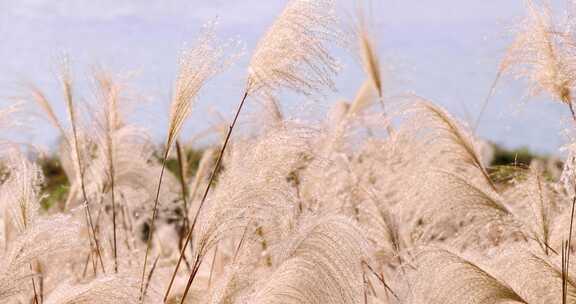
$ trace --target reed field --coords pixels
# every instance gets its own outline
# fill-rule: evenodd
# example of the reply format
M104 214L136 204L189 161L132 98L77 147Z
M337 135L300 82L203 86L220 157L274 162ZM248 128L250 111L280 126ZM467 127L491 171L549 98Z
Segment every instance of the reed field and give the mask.
M31 82L22 86L27 100L0 108L0 125L4 133L16 132L31 107L43 114L43 121L34 128L51 128L60 135L53 157L40 153L33 143L4 139L0 148L0 303L50 304L79 303L256 303L365 304L526 303L576 303L576 246L573 242L576 196L576 142L567 143L558 162L536 157L523 162L515 158L496 165L491 144L475 135L485 108L500 106L490 100L497 86L506 86L508 78L522 79L528 96L544 96L550 103L565 104L567 133L576 130L573 90L576 86L576 14L556 14L544 4L527 1L524 20L513 26L513 42L502 52L494 83L473 123L462 122L432 100L410 93L392 96L386 92L383 62L380 58L370 16L361 7L343 20L334 0L289 0L249 55L238 44L219 36L216 24L207 24L175 61L179 65L170 94L169 123L162 131L163 143L155 142L147 129L126 118L137 105L128 82L109 68L92 67L88 86L79 82L66 55L57 62L60 95L50 99L42 86ZM218 88L217 78L243 57L248 57L243 90L236 92L237 106L223 113L227 120L212 129L213 143L199 147L188 145L190 135L180 132L204 90ZM336 89L335 78L341 70L333 49L346 48L364 72L364 80L353 99L335 102L325 94ZM298 119L297 115L287 115L283 104L308 101L329 104L330 110L317 120Z

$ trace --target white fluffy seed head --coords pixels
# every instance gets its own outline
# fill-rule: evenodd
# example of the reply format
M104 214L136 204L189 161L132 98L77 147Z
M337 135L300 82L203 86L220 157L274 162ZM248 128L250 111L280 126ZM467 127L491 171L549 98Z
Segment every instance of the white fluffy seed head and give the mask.
M336 60L328 53L328 44L336 39L335 29L336 20L333 0L291 0L259 43L251 59L248 76L248 92L253 93L260 90L271 92L286 89L307 95L318 92L323 88L333 88L334 84L332 78L336 74L338 67Z
M554 24L552 17L551 9L547 7L539 7L531 1L527 1L528 15L522 24L515 40L509 48L505 57L501 63L500 68L501 72L512 70L517 76L527 78L531 90L530 93L534 95L544 92L549 94L559 101L568 103L572 100L571 91L575 85L576 65L573 59L576 49L573 29L569 26Z
M174 94L172 98L170 110L167 144L168 150L173 145L184 122L191 112L193 104L200 90L207 80L213 77L231 63L234 57L227 57L226 45L221 45L217 40L214 31L214 24L209 24L204 27L202 32L192 48L183 51L180 58L178 75L174 85Z

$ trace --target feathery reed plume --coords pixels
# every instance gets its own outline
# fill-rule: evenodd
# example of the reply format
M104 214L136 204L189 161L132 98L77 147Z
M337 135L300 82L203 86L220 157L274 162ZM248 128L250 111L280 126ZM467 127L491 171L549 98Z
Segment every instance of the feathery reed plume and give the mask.
M76 180L80 180L81 189L84 201L85 216L90 239L90 232L93 240L90 241L91 247L95 250L103 272L105 272L105 270L98 239L94 225L92 215L90 209L90 202L87 195L85 179L85 168L82 162L81 145L77 115L73 99L72 81L68 59L65 57L61 63L60 78L61 83L66 105L68 116L72 129L72 135L73 135L70 148L74 162L76 176Z
M191 112L192 106L200 89L201 89L205 82L214 76L223 69L229 62L224 53L224 49L216 44L216 39L212 25L208 26L204 30L193 48L185 51L180 59L180 69L176 81L171 104L167 139L156 195L153 208L149 234L147 242L141 279L140 300L143 300L147 262L154 230L162 181L169 152L184 122Z
M22 154L17 151L13 151L7 155L6 163L9 167L9 178L4 183L0 189L2 191L0 198L7 206L11 220L19 235L24 234L31 226L35 225L39 214L39 210L40 206L39 201L40 186L43 181L43 177L39 168L27 160ZM39 298L35 280L32 276L31 280L34 297L34 303L39 304ZM32 262L29 263L30 270L32 270Z
M289 225L291 217L283 218L293 213L293 199L285 186L267 182L257 175L254 179L241 184L235 179L236 175L228 175L219 177L219 191L213 196L203 212L204 216L193 218L191 229L194 228L194 247L192 269L184 293L186 295L195 279L202 261L208 252L222 240L240 233L253 223L257 223L279 231ZM254 236L254 240L260 245L260 238ZM180 254L182 256L186 251L182 250Z
M259 43L251 59L249 67L246 88L224 140L209 181L191 225L189 232L183 247L184 250L191 239L198 216L201 211L215 176L218 171L233 130L243 107L248 96L259 91L270 93L283 89L287 89L306 95L317 92L324 87L333 87L332 77L337 71L336 61L329 54L327 50L327 43L336 39L335 31L334 0L326 0L310 1L306 0L291 0ZM174 271L164 299L166 301L184 254L183 250ZM190 276L186 290L182 298L183 303L195 275L194 271ZM198 267L201 262L201 256L196 256L194 262L194 268Z
M507 228L507 232L523 232L518 227L522 227L521 222L514 218L513 214L497 193L481 186L476 185L463 177L447 172L440 171L430 175L426 179L435 180L441 180L442 184L431 182L423 188L427 194L428 203L421 207L422 217L426 219L430 219L438 223L443 223L443 221L452 221L456 219L462 221L470 220L473 222L468 223L468 227L459 233L458 238L465 238L471 233L473 234L478 233L478 228L485 227L489 224L502 226ZM427 236L433 236L438 231L430 229L424 234ZM450 193L450 197L445 197L443 193Z
M285 128L269 130L272 135L263 140L250 145L250 152L245 154L243 149L231 151L228 169L219 175L218 188L211 198L212 204L207 204L202 217L198 217L198 209L193 218L192 227L195 233L195 252L193 265L199 265L207 252L223 237L242 230L252 220L256 223L267 226L269 230L267 237L271 237L270 230L281 231L280 227L290 227L295 205L294 198L289 185L285 183L286 178L299 162L303 147L308 147L307 142L310 130L304 129L297 129ZM187 293L197 273L193 272L190 277L184 294ZM253 172L251 179L245 179L246 170ZM279 151L274 147L282 147ZM190 231L187 239L191 238ZM173 272L172 280L176 277ZM213 174L209 182L213 181Z
M370 80L366 80L358 90L354 99L351 104L344 102L340 102L336 103L329 113L327 121L328 122L329 134L324 149L325 153L329 153L338 149L342 144L351 124L357 119L361 118L363 113L372 103L376 99L374 86L372 85ZM391 134L390 124L387 125L388 134Z
M120 122L118 104L119 93L120 89L118 85L114 83L112 77L103 71L95 71L95 77L98 84L100 96L100 100L103 104L104 110L104 142L106 157L108 164L107 168L110 181L110 191L112 206L113 240L114 272L118 273L117 229L116 224L116 211L115 182L115 168L114 164L115 160L116 140L115 131L119 128Z
M179 67L180 69L175 84L173 96L170 109L168 133L166 144L166 149L170 150L179 133L182 126L192 109L193 104L198 94L204 83L221 71L230 63L230 59L225 58L224 48L220 47L217 43L214 31L213 25L206 25L195 44L192 48L184 51L180 58Z
M33 100L42 108L46 115L50 123L60 132L62 137L67 141L68 141L67 135L65 130L60 121L56 115L49 101L46 97L44 93L37 87L31 84L28 85L28 86L32 96Z
M120 276L107 276L99 278L85 284L74 285L68 282L61 283L48 297L45 302L47 304L62 304L103 303L139 303L133 296L134 292L137 292L137 280L133 278Z
M307 222L280 248L278 259L282 262L270 277L265 278L245 303L360 303L364 297L363 272L366 244L361 235L361 231L349 220L341 216L327 216L316 219L311 219Z
M285 182L288 175L297 165L303 146L307 147L306 142L309 130L296 130L286 127L284 128L267 130L273 135L267 136L261 141L246 143L250 150L246 151L240 148L231 151L227 168L219 175L218 186L203 211L202 217L194 217L192 227L194 227L194 265L199 265L198 261L202 261L208 251L216 245L218 241L244 230L251 221L267 228L267 237L270 242L275 234L281 234L283 230L293 226L292 222L296 206L291 187ZM195 270L190 277L184 295L188 292L197 272ZM251 170L250 179L243 178L246 174L246 170Z
M381 72L380 61L378 57L375 42L372 35L370 34L368 22L361 8L359 8L358 19L358 23L356 27L356 34L358 41L358 48L363 70L368 77L369 83L371 83L375 89L380 103L384 112L385 112L385 106L383 98L383 82Z
M526 248L513 246L505 249L499 256L494 265L495 269L499 269L500 277L504 280L524 299L529 303L558 303L560 293L564 294L569 303L573 302L576 298L576 286L574 280L565 273L564 264L559 268L553 261L551 256L544 256L535 254ZM527 277L534 278L531 280L526 280Z
M572 88L574 86L576 67L570 58L574 55L573 27L569 24L556 27L551 21L551 11L549 7L540 8L531 0L526 2L528 14L518 31L516 39L509 47L504 58L500 63L497 73L490 88L489 93L484 100L480 111L474 125L473 131L476 131L491 98L495 93L497 84L503 75L510 70L515 69L518 76L528 78L533 94L537 94L545 90L555 98L569 106L573 119L576 119L573 107ZM569 23L574 16L567 16Z
M332 88L334 84L332 78L336 74L338 67L336 60L330 56L326 45L337 38L335 30L336 20L333 0L320 0L316 1L300 0L291 0L259 43L251 59L248 74L248 86L247 90L249 94L262 89L269 92L287 89L307 95L317 92L324 87Z
M221 278L215 285L207 303L213 304L224 303L234 303L234 301L241 298L247 289L251 287L252 280L249 279L250 274L248 267L243 267L240 265L232 263L233 264L227 266Z
M487 185L496 192L499 192L490 177L482 161L481 155L473 138L452 116L443 109L430 102L417 98L420 100L411 108L417 112L415 119L416 125L425 128L430 128L432 133L427 143L436 145L441 150L437 151L442 154L447 154L441 157L450 157L454 159L448 161L455 161L463 164L470 165L480 173Z
M382 97L382 83L380 72L379 64L379 60L376 56L376 53L374 49L373 44L370 37L366 31L363 27L360 34L361 54L364 69L368 76L371 82L374 86L378 95L380 102L384 108Z
M32 262L40 258L47 258L51 256L57 256L77 249L80 244L78 236L80 229L79 225L72 221L70 217L59 215L36 220L28 225L21 235L12 242L10 248L0 257L0 302L4 302L5 300L17 295L22 292L25 286L24 282L30 279L34 279L34 274L30 266Z
M446 249L426 249L417 254L416 258L417 270L414 277L415 283L409 303L440 303L444 304L457 303L476 303L480 304L497 303L528 303L510 287L477 265Z
M516 186L509 191L511 199L519 203L517 208L512 207L512 211L518 219L522 220L527 231L538 244L546 255L549 255L549 251L554 251L550 245L552 230L551 226L553 218L554 205L553 201L558 197L554 197L552 187L546 180L543 169L538 163L534 162L526 174L516 179L520 180ZM526 212L522 209L528 209Z
M551 9L548 7L539 7L531 1L527 1L527 16L515 40L509 48L505 57L500 64L500 71L507 71L513 69L518 76L527 78L533 95L546 92L554 98L568 106L576 123L576 114L573 107L572 91L576 81L576 66L573 59L576 46L573 30L568 26L558 26L552 22Z
M1 192L0 197L8 212L9 218L19 234L23 233L26 229L36 221L39 215L40 203L39 205L40 191L40 187L44 180L42 173L39 167L29 161L18 150L8 152L6 157L2 159L5 164L8 177L3 183L0 188Z

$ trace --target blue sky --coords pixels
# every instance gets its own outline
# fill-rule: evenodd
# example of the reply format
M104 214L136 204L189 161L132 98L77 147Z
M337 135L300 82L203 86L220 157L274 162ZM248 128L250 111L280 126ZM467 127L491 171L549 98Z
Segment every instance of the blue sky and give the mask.
M21 93L18 82L24 79L32 80L48 92L61 115L63 111L54 79L54 59L64 51L71 57L75 73L79 81L86 79L87 69L91 64L98 63L116 72L133 73L132 87L142 94L134 120L154 130L155 137L160 139L165 128L171 83L175 74L177 53L188 43L192 43L202 25L217 17L219 21L217 31L222 38L238 38L246 44L246 55L232 68L204 88L184 135L200 131L214 119L206 113L216 110L229 118L241 91L249 55L259 38L281 10L286 1L278 0L166 0L162 1L142 0L1 0L0 5L0 97L7 99ZM372 0L372 11L376 35L387 72L387 95L413 92L441 104L460 119L475 117L495 75L498 62L511 38L510 30L525 14L522 0L435 0ZM481 136L510 147L526 146L541 152L556 152L564 140L560 132L568 122L568 110L563 106L549 101L546 97L526 99L523 83L505 78L491 102L479 130ZM329 96L333 99L352 97L363 78L362 73L348 52L338 51L344 67L337 80L339 91ZM55 133L44 127L39 127L26 138L49 146L55 142ZM323 111L330 107L330 101L313 105L315 112ZM298 100L292 100L285 106L289 110L298 108ZM339 0L341 7L352 7L353 0Z

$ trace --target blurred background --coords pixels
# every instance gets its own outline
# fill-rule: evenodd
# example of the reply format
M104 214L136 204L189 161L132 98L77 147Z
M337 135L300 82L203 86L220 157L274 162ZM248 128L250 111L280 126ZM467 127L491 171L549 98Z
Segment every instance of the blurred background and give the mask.
M192 116L185 127L183 137L204 130L209 124L218 122L217 113L229 118L241 94L249 57L259 38L284 7L284 0L167 0L163 1L141 0L59 0L0 0L0 99L9 101L26 97L22 82L31 81L45 90L62 118L64 109L56 78L56 59L65 52L70 57L79 97L90 98L86 84L91 66L97 64L115 72L129 75L131 87L139 96L134 113L130 119L149 128L159 142L165 136L171 87L176 71L178 54L188 44L193 43L202 25L217 18L217 35L223 39L238 39L245 45L244 54L233 67L207 84L202 90ZM480 1L440 0L372 0L370 10L385 73L387 96L413 92L446 107L454 115L467 122L474 122L496 75L498 64L513 36L512 31L525 14L523 1L484 0ZM525 84L504 77L489 105L478 130L479 136L509 148L526 147L538 153L555 154L566 140L562 131L569 122L567 108L550 100L547 96L534 98L526 96ZM308 102L294 99L282 100L286 113L300 112L304 107L311 117L324 112L336 101L343 98L351 100L364 78L352 51L336 50L335 54L342 62L343 68L338 79L338 91L327 95L326 101ZM50 147L56 144L56 133L38 116L37 125L16 136ZM354 1L340 0L343 19L354 15Z

